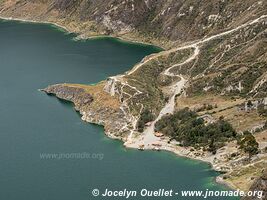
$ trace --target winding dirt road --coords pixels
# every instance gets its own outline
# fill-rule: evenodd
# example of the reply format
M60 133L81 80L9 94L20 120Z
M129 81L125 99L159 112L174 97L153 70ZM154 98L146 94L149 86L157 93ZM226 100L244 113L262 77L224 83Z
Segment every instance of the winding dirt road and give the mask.
M174 112L175 104L175 96L181 92L187 81L180 75L175 74L170 72L170 70L178 66L182 66L194 60L199 56L200 48L203 44L226 35L230 34L248 26L255 24L266 18L267 18L267 15L262 15L262 16L254 20L241 25L235 28L197 41L194 41L189 44L175 48L145 57L140 63L134 66L131 70L127 72L123 75L118 75L110 78L111 81L112 79L111 94L115 96L115 83L120 82L123 86L121 91L124 92L123 89L124 86L127 86L136 91L133 95L127 94L129 97L123 104L121 108L126 114L127 112L126 110L128 106L127 103L133 97L143 93L135 87L128 84L123 78L124 76L132 74L144 65L152 60L168 54L182 50L189 49L194 49L193 54L187 59L181 63L178 63L165 70L163 73L164 75L174 77L179 77L180 79L178 82L169 87L171 92L171 96L167 104L163 107L155 121L152 122L150 126L149 126L144 130L142 138L137 140L132 138L134 130L133 130L128 138L129 143L130 143L136 147L139 145L143 145L146 147L153 143L161 141L159 138L154 136L154 131L155 123L161 119L163 115L170 113L170 114ZM132 123L132 126L135 130L138 119L136 117L130 116L129 117ZM141 108L140 113L143 112Z

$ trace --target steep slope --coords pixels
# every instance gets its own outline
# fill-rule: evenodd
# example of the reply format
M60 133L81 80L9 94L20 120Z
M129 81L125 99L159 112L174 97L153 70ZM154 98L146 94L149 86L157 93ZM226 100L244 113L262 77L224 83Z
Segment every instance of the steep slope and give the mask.
M261 199L267 199L267 173L265 172L261 177L256 180L255 181L252 186L251 185L250 191L262 191L263 193L262 192L262 197ZM243 200L255 200L260 199L257 196L253 196L255 197L245 197L241 199Z
M212 1L204 0L200 1L188 0L182 0L178 1L174 0L121 0L117 1L113 0L105 0L101 1L89 0L79 0L75 1L69 0L2 0L0 7L0 14L7 17L14 17L57 22L68 27L75 31L79 32L86 36L98 34L108 34L117 35L132 39L136 39L154 43L163 46L168 46L174 43L179 43L199 39L208 35L213 35L225 30L233 28L250 20L258 17L265 13L267 4L266 1L246 0L242 1L232 0L218 0Z

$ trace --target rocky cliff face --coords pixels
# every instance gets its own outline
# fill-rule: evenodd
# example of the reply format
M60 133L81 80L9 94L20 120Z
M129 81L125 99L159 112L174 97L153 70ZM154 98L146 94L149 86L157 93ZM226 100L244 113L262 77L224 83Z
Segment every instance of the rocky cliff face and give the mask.
M119 107L119 104L117 98L113 98L103 92L103 83L96 86L87 86L72 84L59 84L57 85L50 86L42 90L43 91L50 95L54 95L60 99L72 102L75 106L75 110L79 112L82 116L82 120L92 123L103 125L105 129L105 133L110 137L115 139L119 139L125 141L129 132L128 124L129 122L126 118L124 114Z
M254 182L250 189L250 191L261 191L263 192L263 196L260 198L259 197L255 195L254 197L245 197L241 199L244 200L256 200L261 199L263 200L267 199L267 170L263 175Z
M63 85L55 85L42 90L45 91L47 94L52 95L56 95L58 98L63 99L67 101L75 102L78 110L80 106L89 105L93 102L93 96L85 92L85 90L81 88L68 87Z

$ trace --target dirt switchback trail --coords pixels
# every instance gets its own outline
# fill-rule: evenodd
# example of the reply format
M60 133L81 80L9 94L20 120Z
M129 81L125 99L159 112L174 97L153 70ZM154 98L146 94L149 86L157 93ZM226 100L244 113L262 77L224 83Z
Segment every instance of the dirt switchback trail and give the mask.
M200 50L201 45L210 41L232 33L241 29L247 26L249 26L259 22L263 19L267 18L267 15L262 15L262 16L254 20L241 25L235 28L197 41L194 41L189 44L158 53L159 54L153 54L144 58L141 62L133 67L133 69L127 72L123 75L119 75L109 78L112 80L112 84L111 88L113 88L110 95L115 95L115 90L114 92L115 84L118 82L123 85L121 90L123 94L123 87L127 86L136 91L137 92L133 95L126 94L130 96L127 100L123 102L121 108L126 114L128 106L127 103L132 97L143 93L135 87L130 85L125 81L124 77L127 75L131 75L139 69L145 64L153 60L165 55L182 50L189 49L195 49L192 55L184 61L182 63L178 63L165 70L163 73L166 76L175 77L179 77L179 81L168 87L171 93L170 98L166 105L163 107L155 121L152 122L151 125L144 130L143 135L142 141L138 141L138 145L142 144L146 146L154 142L160 141L158 140L160 139L154 136L154 131L155 123L161 119L164 115L168 113L172 114L174 112L175 104L175 95L180 94L187 81L185 78L178 74L171 73L170 70L178 66L182 66L194 60L199 56ZM138 119L136 117L130 116L133 128L134 128L129 137L128 140L133 141L132 136L137 124Z

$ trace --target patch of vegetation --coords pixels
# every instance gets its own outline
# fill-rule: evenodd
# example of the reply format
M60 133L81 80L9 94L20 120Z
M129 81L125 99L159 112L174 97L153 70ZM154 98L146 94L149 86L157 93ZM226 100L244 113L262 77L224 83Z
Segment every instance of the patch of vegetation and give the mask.
M260 104L257 109L257 110L259 114L260 115L266 117L267 117L267 108L266 110L265 105L261 104Z
M215 93L220 94L223 88L227 87L230 81L231 82L235 85L234 83L239 82L233 78L232 74L241 67L239 64L237 64L222 70L221 69L217 70L220 71L220 74L213 79L211 83L214 87L214 92L217 92ZM231 92L234 94L238 91L236 90L235 90Z
M231 125L222 118L216 122L206 125L203 119L199 117L196 113L192 111L187 108L176 112L172 115L167 115L157 122L155 126L155 131L159 131L175 140L179 141L182 146L204 147L207 150L215 154L217 149L221 148L224 144L224 143L233 139L236 137L236 132Z
M248 153L250 157L257 154L259 151L259 145L255 138L252 134L251 132L247 131L246 130L243 134L243 138L238 142L240 146L240 150L241 149L246 153Z
M221 93L223 89L227 88L228 86L232 86L233 88L229 91L227 91L227 95L233 96L234 95L240 96L242 97L246 97L249 92L251 91L257 80L266 70L266 63L264 62L260 62L256 63L238 64L238 63L231 66L226 69L221 70L221 73L214 78L210 83L213 87L212 91L218 94L220 94ZM248 69L247 70L241 73L242 72L237 72L241 67L245 67ZM237 88L240 82L242 86L242 90L241 91ZM259 92L264 91L261 87ZM220 69L216 70L220 72ZM232 75L235 74L234 76Z
M212 41L211 41L205 45L201 48L201 51L198 57L198 61L194 68L192 68L191 73L192 76L195 76L201 73L210 66L210 63L212 59L216 56L217 46L223 41L221 40L223 39L219 38Z
M265 98L267 95L267 82L265 82L265 83L261 85L258 89L257 94L256 92L255 97L261 98Z
M266 70L266 63L262 62L264 63L257 63L251 66L242 76L243 81L242 82L242 86L245 88L242 91L243 94L247 94L252 89L255 82Z
M154 120L155 119L155 115L150 111L151 110L145 109L142 113L137 123L137 128L139 132L143 132L144 130L145 124Z
M217 104L213 105L209 104L203 104L203 106L199 107L201 108L196 109L196 112L208 111L218 107L218 105Z
M208 93L203 90L203 87L204 89L207 85L207 83L208 83L212 80L208 77L204 77L202 78L194 81L193 79L189 87L185 89L187 90L186 91L189 97L198 96L207 94Z
M141 105L146 109L150 110L153 113L158 114L159 112L166 102L166 98L161 90L161 86L165 86L170 84L174 81L178 81L178 78L160 77L161 73L166 69L174 65L174 64L182 62L188 58L192 53L192 49L183 50L165 55L165 54L146 62L138 69L133 73L129 74L124 77L128 84L134 87L138 90L142 92L142 94L134 95L136 94L136 90L132 88L125 86L123 88L124 93L123 94L123 98L127 99L131 96L133 96L128 102L129 107L130 111L134 116L138 116L140 112Z
M156 60L154 60L147 63L146 63L139 69L132 74L130 75L126 75L125 78L126 79L128 84L134 87L138 90L142 92L143 93L135 96L133 95L137 92L135 91L137 90L131 89L125 92L135 97L130 99L129 104L130 109L132 114L136 116L138 116L140 112L140 106L137 106L142 104L144 107L150 110L154 113L157 113L161 109L165 102L164 99L165 99L157 81L157 78L162 71L163 71L165 67L160 63ZM123 90L125 91L125 86ZM129 96L127 97L125 98L129 98Z

